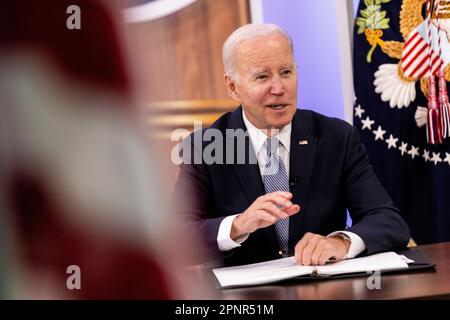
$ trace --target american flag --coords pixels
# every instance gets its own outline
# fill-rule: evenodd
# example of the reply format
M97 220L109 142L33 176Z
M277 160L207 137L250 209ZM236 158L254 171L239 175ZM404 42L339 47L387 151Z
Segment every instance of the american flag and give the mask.
M402 67L404 75L409 78L421 78L430 73L430 54L431 53L432 74L436 74L439 69L442 65L443 61L438 54L423 37L416 27L410 34L403 50L402 55Z

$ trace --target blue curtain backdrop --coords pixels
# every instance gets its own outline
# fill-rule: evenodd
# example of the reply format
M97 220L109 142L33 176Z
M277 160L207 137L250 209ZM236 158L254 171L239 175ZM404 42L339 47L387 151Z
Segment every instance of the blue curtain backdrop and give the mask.
M354 32L354 82L355 92L354 125L360 129L362 142L366 146L370 159L377 174L394 201L404 214L411 229L412 237L419 244L450 241L450 138L445 139L443 145L431 145L427 143L425 126L420 127L416 124L415 117L418 107L427 107L427 101L420 87L420 80L399 82L403 66L399 62L404 49L403 45L412 31L419 26L424 17L425 7L415 11L412 6L423 1L403 0L366 0L359 3ZM406 106L395 102L394 98L383 102L380 93L376 93L374 79L378 79L379 90L388 97L393 95L393 91L389 92L389 88L400 84L399 92L403 90L411 94L415 90L415 98ZM404 16L412 17L414 22L409 28L401 29L399 24L408 25L399 18L403 3ZM365 34L366 28L368 33L378 39L370 44ZM377 70L382 70L376 75Z

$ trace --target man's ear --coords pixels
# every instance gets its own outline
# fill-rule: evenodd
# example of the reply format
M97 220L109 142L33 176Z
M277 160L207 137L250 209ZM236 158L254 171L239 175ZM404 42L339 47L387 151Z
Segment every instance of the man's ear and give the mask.
M236 84L235 80L231 79L230 75L224 74L224 79L225 85L227 89L228 95L233 99L239 102L240 102L240 98L238 93L237 91Z

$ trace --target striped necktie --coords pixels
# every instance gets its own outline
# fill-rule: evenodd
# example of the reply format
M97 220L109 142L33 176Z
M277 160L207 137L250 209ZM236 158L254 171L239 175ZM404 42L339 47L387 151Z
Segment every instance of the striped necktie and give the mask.
M267 151L266 160L263 176L263 180L266 193L269 193L277 191L289 191L289 183L286 168L284 163L278 154L277 149L279 145L279 140L276 138L272 138L268 137L265 143ZM275 223L275 227L280 247L283 253L287 255L288 249L289 227L289 217L284 219L280 219Z

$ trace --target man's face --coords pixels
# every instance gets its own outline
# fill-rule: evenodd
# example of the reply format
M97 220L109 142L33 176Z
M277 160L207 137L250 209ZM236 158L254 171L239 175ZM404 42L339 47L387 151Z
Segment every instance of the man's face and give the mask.
M240 101L250 122L259 129L280 129L291 122L297 108L297 75L295 62L287 39L282 34L272 34L262 37L257 37L243 42L236 50L235 66L238 76L238 80L225 76L225 81L230 94L234 99Z

